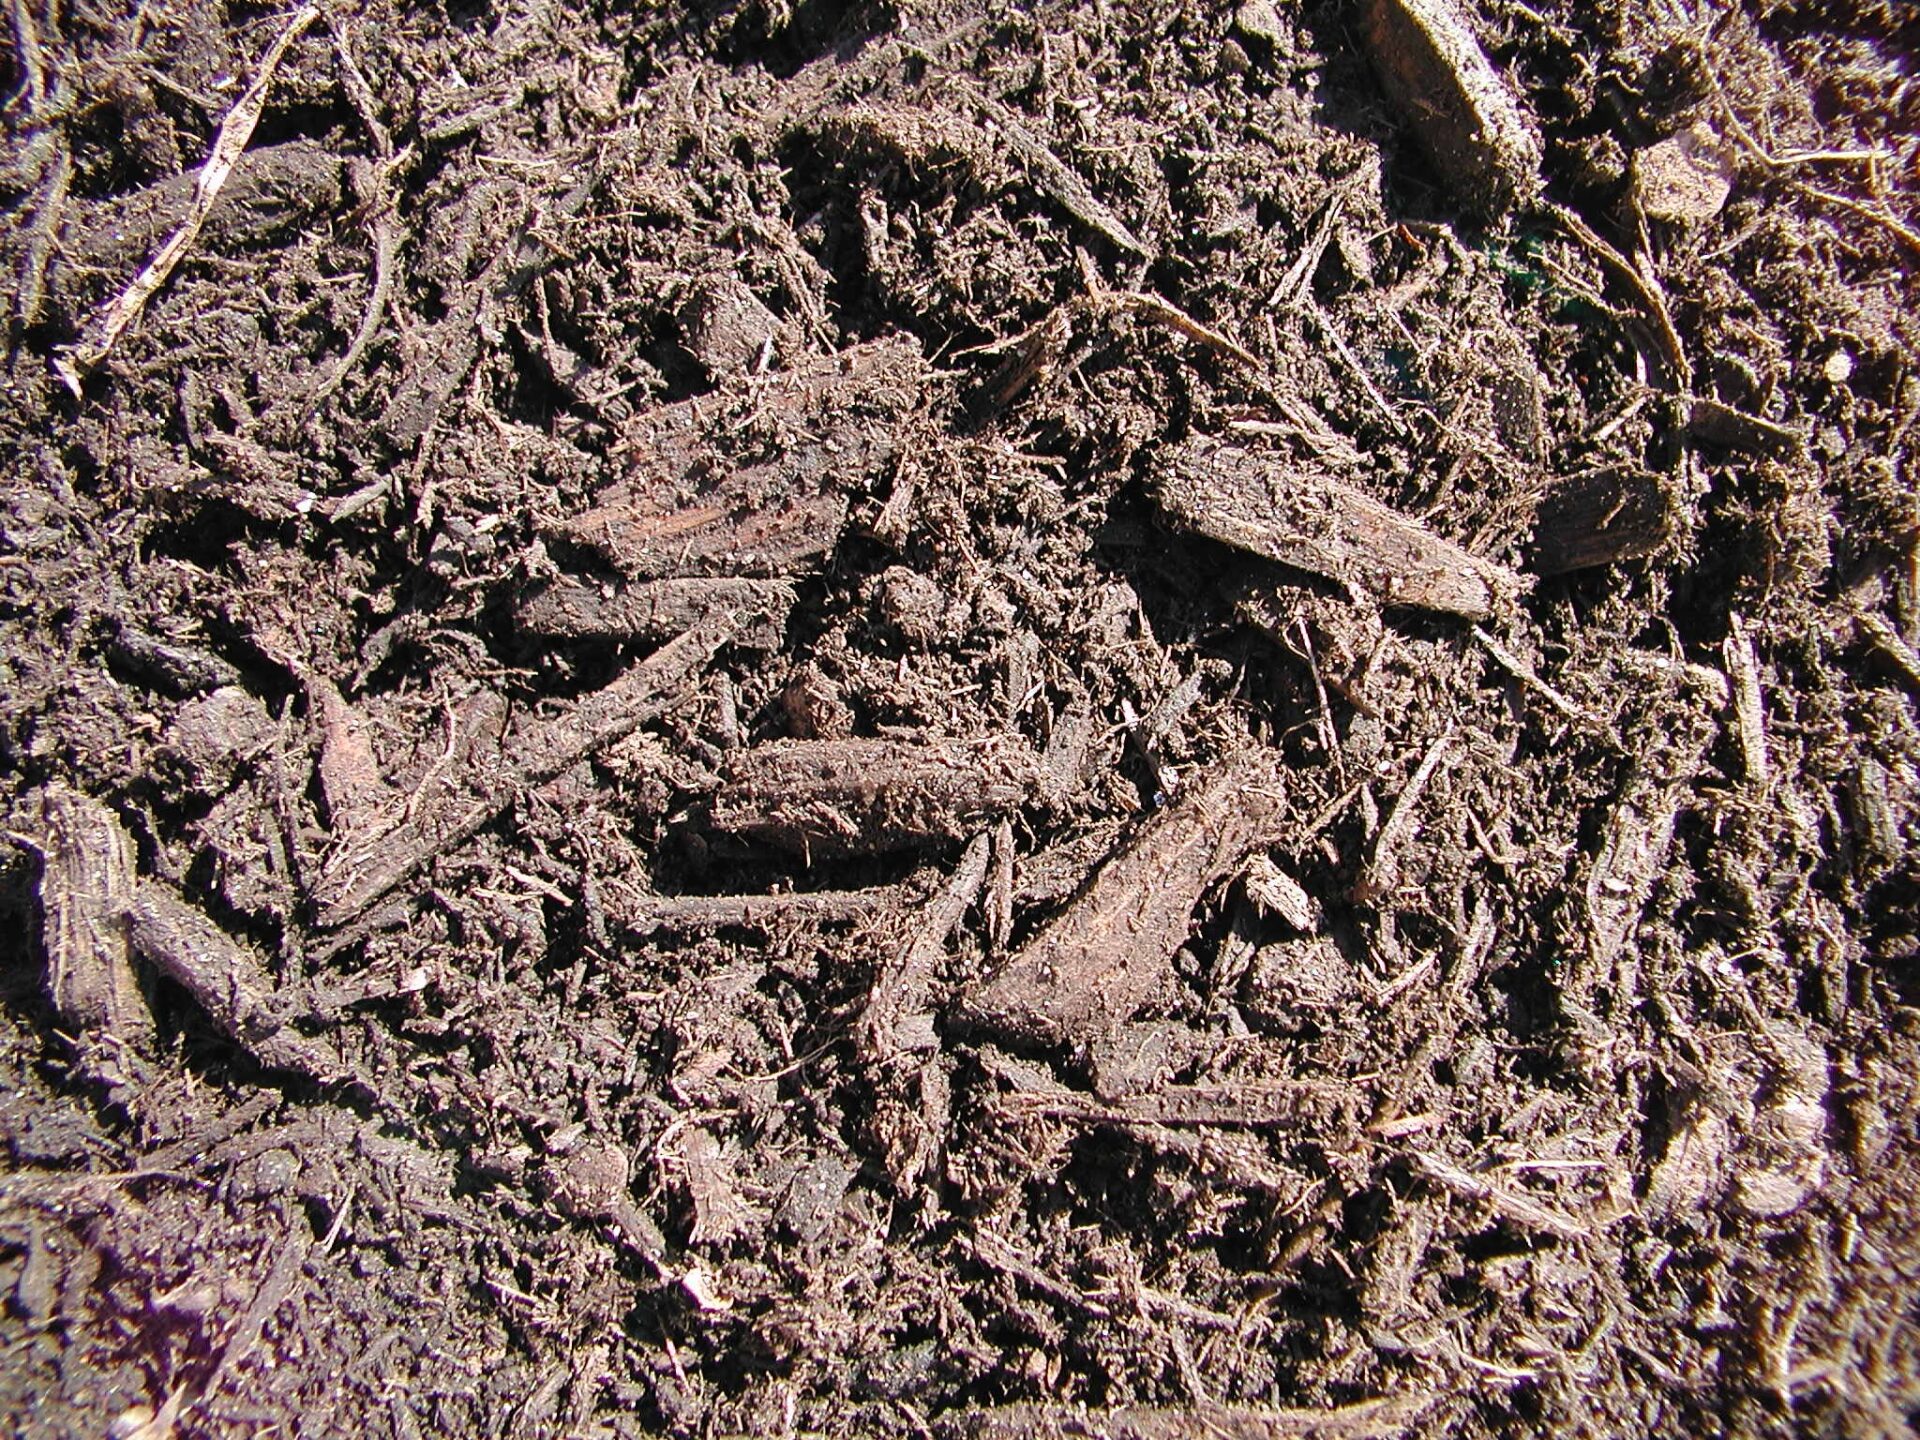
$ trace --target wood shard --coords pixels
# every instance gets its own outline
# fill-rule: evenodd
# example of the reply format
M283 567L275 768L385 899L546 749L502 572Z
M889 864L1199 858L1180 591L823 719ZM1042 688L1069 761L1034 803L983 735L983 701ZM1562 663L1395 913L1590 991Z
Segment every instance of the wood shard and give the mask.
M723 767L724 785L713 801L710 818L714 829L753 837L811 857L879 853L963 838L1031 799L1042 786L1042 760L1024 741L1008 736L982 740L919 742L867 739L777 741L734 754Z
M1104 1437L1108 1440L1385 1440L1415 1432L1414 1427L1436 1407L1433 1394L1380 1397L1327 1410L1275 1409L1210 1404L1183 1408L1125 1405L1102 1409L1042 1404L1020 1404L967 1411L940 1419L934 1433L942 1440L1064 1440L1068 1437Z
M125 914L136 884L132 842L114 813L101 803L61 785L51 785L40 794L40 829L34 840L44 861L39 886L49 997L64 1021L80 1031L98 1031L135 1042L152 1032L151 1016L132 966Z
M128 929L135 946L161 973L184 989L219 1029L264 1067L294 1071L324 1084L345 1078L348 1072L331 1045L303 1035L286 1023L288 1007L261 959L161 882L143 881L127 909Z
M589 755L628 736L680 697L739 626L736 616L711 616L634 665L604 689L577 702L570 711L510 738L498 760L484 763L465 779L465 798L404 819L378 835L349 834L332 856L314 895L320 926L333 929L350 923L429 860L478 833L525 791L550 781Z
M1338 582L1370 596L1380 605L1416 607L1482 620L1508 605L1531 582L1513 571L1481 559L1364 493L1316 472L1215 440L1195 438L1175 447L1158 477L1158 501L1172 518L1206 537Z
M593 507L556 527L560 539L601 553L624 574L641 578L792 575L832 551L845 521L849 496L881 472L895 455L897 422L920 398L930 372L911 342L887 341L808 361L791 373L745 380L721 395L668 405L640 417L622 436L617 453L630 472L598 497ZM731 428L765 432L765 443L739 464L716 463L710 433L718 419L734 414ZM748 408L743 416L725 408L730 400Z
M611 919L629 934L642 935L662 930L704 932L730 928L765 929L865 920L908 899L903 887L889 886L853 891L818 891L762 894L647 896L619 905L611 895L604 898Z
M1276 838L1287 808L1279 790L1279 769L1269 752L1255 748L1223 766L1209 782L1192 781L1180 798L1146 822L1132 840L1102 866L1083 892L1024 946L1005 967L961 996L957 1014L962 1023L1030 1045L1051 1045L1093 1039L1132 1018L1169 977L1168 962L1187 937L1195 907L1210 884L1236 868L1255 848Z
M1534 127L1499 71L1494 68L1471 30L1464 10L1452 0L1365 0L1364 39L1383 88L1405 122L1411 126L1439 172L1467 205L1486 214L1496 214L1533 198L1540 186L1541 143Z
M570 582L556 583L521 602L515 614L519 629L528 634L579 638L658 641L687 630L710 615L736 612L744 622L734 642L753 649L777 649L796 595L791 584L778 580L729 578L683 578L604 587Z

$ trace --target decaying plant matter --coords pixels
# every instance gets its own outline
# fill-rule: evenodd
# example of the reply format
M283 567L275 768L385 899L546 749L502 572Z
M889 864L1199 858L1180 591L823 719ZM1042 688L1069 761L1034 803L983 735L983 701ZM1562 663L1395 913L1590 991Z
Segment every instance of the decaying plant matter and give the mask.
M1680 7L1454 0L627 6L79 6L15 0L0 105L0 260L14 279L0 414L0 897L14 942L0 1026L0 1423L19 1435L1156 1437L1892 1434L1920 1406L1920 1131L1920 729L1918 88L1912 18L1879 0Z

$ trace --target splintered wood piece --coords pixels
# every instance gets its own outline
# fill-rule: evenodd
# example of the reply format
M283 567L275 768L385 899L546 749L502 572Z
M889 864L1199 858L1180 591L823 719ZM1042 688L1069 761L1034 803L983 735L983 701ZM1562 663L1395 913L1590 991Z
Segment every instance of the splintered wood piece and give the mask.
M919 399L929 372L913 343L895 340L855 348L837 356L811 358L792 373L743 381L741 391L670 405L641 416L623 435L616 456L631 468L586 511L561 523L555 533L568 542L595 550L625 574L639 578L788 575L805 568L833 550L845 521L849 493L863 487L893 459L898 421ZM733 466L717 460L708 432L726 399L745 395L754 407L743 423L770 432L760 458Z
M739 627L739 618L729 614L712 616L655 651L602 690L577 702L567 713L511 738L491 773L469 776L465 802L444 804L407 819L376 837L354 837L331 860L315 896L319 925L333 929L350 923L431 859L478 833L524 792L547 783L593 753L626 737L677 700Z
M864 890L747 894L640 897L619 906L611 895L602 898L612 921L633 936L664 930L703 932L729 928L765 929L863 920L908 900L911 889L901 886L883 886Z
M878 969L855 1032L857 1047L868 1062L884 1062L903 1050L926 1049L937 1043L926 1007L930 989L945 956L947 940L985 885L992 845L985 830L970 843L948 883L923 906L903 913L875 945Z
M1721 728L1705 714L1681 714L1673 716L1659 751L1641 756L1607 815L1602 843L1586 878L1584 898L1588 921L1590 958L1597 967L1613 964L1629 944L1660 876L1664 874L1679 817L1688 802L1692 784Z
M1495 214L1532 199L1540 189L1541 141L1528 116L1473 34L1463 8L1452 0L1367 0L1363 7L1365 43L1384 90L1429 155L1438 171L1468 206L1485 214Z
M1175 447L1162 468L1157 485L1159 504L1173 519L1204 536L1335 581L1370 596L1380 605L1416 607L1483 620L1507 605L1531 583L1513 571L1481 559L1362 492L1319 473L1222 442L1197 437Z
M1436 1406L1435 1394L1418 1393L1367 1400L1327 1410L1277 1409L1211 1404L1180 1408L1125 1404L1108 1408L1024 1403L965 1411L939 1419L933 1432L941 1440L1066 1440L1070 1437L1106 1437L1110 1440L1388 1440L1411 1433Z
M1109 1126L1273 1128L1308 1129L1323 1134L1343 1121L1348 1129L1363 1117L1366 1094L1353 1084L1333 1081L1267 1081L1239 1084L1167 1085L1153 1091L1108 1102L1077 1092L1020 1094L1002 1100L1012 1113Z
M1253 749L1222 767L1210 781L1191 780L1179 799L1146 822L1131 841L1103 865L1082 893L1025 945L1004 968L962 995L957 1014L964 1023L1026 1044L1047 1045L1093 1039L1132 1018L1169 976L1168 961L1187 937L1195 907L1210 884L1236 868L1252 850L1277 838L1287 807L1279 789L1279 771L1269 751Z
M1665 546L1671 533L1671 511L1666 495L1656 478L1646 475L1606 471L1565 481L1541 500L1536 517L1532 569L1542 577L1649 555Z
M285 1002L260 957L231 937L160 881L141 881L125 912L134 947L162 973L185 990L221 1031L266 1068L290 1070L322 1083L331 1083L350 1074L338 1055L327 1042L304 1036L286 1024Z
M733 612L744 621L734 643L762 651L778 647L796 595L791 584L778 580L730 578L681 578L606 587L568 582L555 584L522 601L516 611L517 626L528 634L583 638L658 641L687 630L710 615Z
M750 836L809 857L880 853L962 838L1034 797L1042 784L1042 759L1019 738L1002 736L973 741L916 742L868 739L777 741L737 753L723 767L724 784L712 803L711 822L716 830Z
M151 1034L152 1019L132 966L125 912L136 887L133 844L116 816L104 805L61 785L50 785L40 794L40 829L34 840L44 861L39 885L49 996L63 1020L80 1032L99 1031L133 1042Z

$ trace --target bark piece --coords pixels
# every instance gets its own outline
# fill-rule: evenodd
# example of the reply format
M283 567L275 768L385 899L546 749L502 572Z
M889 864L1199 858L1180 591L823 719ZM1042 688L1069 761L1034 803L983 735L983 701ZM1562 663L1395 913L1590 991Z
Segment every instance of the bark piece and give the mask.
M1535 573L1544 577L1653 554L1667 543L1672 527L1668 499L1654 476L1604 472L1565 481L1542 501L1536 519L1532 564Z
M1492 216L1530 200L1540 188L1541 143L1534 125L1473 34L1463 9L1452 0L1365 0L1364 15L1365 40L1373 65L1389 98L1413 130L1443 178L1471 208Z
M725 784L712 803L711 822L717 830L751 836L807 856L870 854L959 839L1030 799L1042 785L1042 760L1021 740L1004 736L975 741L916 742L866 739L772 742L731 756L724 770Z
M554 584L521 602L515 616L520 629L530 634L563 637L657 641L686 630L711 615L735 611L744 621L735 643L763 651L778 648L795 597L792 585L778 580L722 578L684 578L606 587L566 582Z
M715 380L754 369L771 356L782 333L781 321L743 282L733 275L716 275L696 283L676 315L686 350Z
M329 863L329 873L315 897L320 925L329 929L349 924L429 860L478 833L525 791L548 782L594 752L620 740L663 711L681 695L738 627L737 618L726 614L705 620L630 668L609 686L578 702L570 711L509 740L493 773L469 776L465 801L437 806L428 814L411 817L376 837L357 837Z
M1193 910L1208 886L1237 867L1260 844L1276 838L1287 808L1279 790L1279 771L1269 752L1256 748L1222 766L1211 780L1194 779L1176 802L1147 821L1131 841L1105 863L1079 897L1045 927L1002 969L964 994L957 1013L964 1023L1026 1044L1049 1045L1093 1039L1133 1017L1168 977L1168 961L1187 937Z
M40 796L41 828L35 840L44 861L39 888L50 1000L65 1021L80 1031L99 1031L134 1042L151 1034L151 1016L133 968L125 915L136 885L133 843L109 808L62 785L51 785Z
M165 976L183 988L221 1031L266 1068L293 1071L325 1085L347 1077L349 1072L329 1043L302 1035L287 1023L295 1007L287 1003L257 955L227 934L163 883L150 880L141 882L126 909L129 936L137 950Z
M1688 403L1685 424L1687 435L1696 441L1755 454L1790 457L1804 451L1808 439L1802 431L1767 420L1710 397L1695 396Z
M1207 537L1338 582L1368 595L1383 606L1412 606L1483 620L1512 601L1531 582L1514 572L1481 559L1358 490L1310 470L1290 466L1268 456L1209 439L1195 438L1175 447L1158 478L1158 501L1173 519Z
M709 397L664 407L641 417L623 436L618 455L631 466L629 474L601 494L592 508L557 527L560 538L598 552L629 577L662 578L712 575L769 577L794 573L832 551L844 522L848 496L892 460L896 446L895 421L918 400L928 372L912 343L890 340L811 360L794 372L745 382L755 408L749 422L778 431L764 458L732 465L717 460L707 434L717 402Z

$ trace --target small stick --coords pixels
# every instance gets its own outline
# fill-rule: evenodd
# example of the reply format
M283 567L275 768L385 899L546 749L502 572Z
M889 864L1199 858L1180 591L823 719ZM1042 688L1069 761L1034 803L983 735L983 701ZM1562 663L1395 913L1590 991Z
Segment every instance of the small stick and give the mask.
M1260 371L1265 368L1257 357L1222 333L1196 320L1162 297L1139 291L1127 291L1114 294L1111 299L1116 305L1157 321L1196 342L1218 351L1251 370Z
M37 30L27 0L12 0L11 12L16 39L16 56L24 77L22 89L30 100L29 115L37 115L46 100L46 79Z
M266 53L251 84L225 117L209 154L197 177L194 196L186 219L128 286L91 318L81 339L54 362L55 372L78 399L83 377L107 357L123 333L137 320L153 295L162 287L196 239L233 168L249 142L265 105L269 84L288 48L321 16L318 4L308 3L297 10Z
M1746 775L1749 780L1764 783L1770 776L1770 764L1765 727L1765 717L1756 656L1751 637L1738 613L1730 613L1728 634L1723 645L1723 654L1729 679L1736 732L1739 736Z
M1894 216L1846 196L1797 181L1794 186L1800 193L1878 224L1915 252L1920 253L1920 233Z
M1547 210L1569 235L1585 247L1632 292L1651 320L1665 360L1671 371L1672 389L1681 392L1691 390L1692 372L1662 292L1646 275L1576 213L1564 206L1550 205Z
M1454 731L1450 727L1432 745L1395 803L1376 838L1373 855L1354 887L1353 898L1361 903L1374 904L1391 895L1397 887L1399 869L1396 850L1413 829L1416 805L1447 752Z
M1524 686L1535 691L1548 701L1551 706L1569 719L1586 724L1592 723L1592 718L1537 674L1524 660L1501 644L1481 627L1476 625L1471 632L1497 663Z

